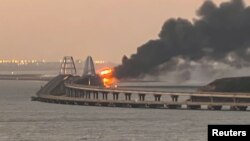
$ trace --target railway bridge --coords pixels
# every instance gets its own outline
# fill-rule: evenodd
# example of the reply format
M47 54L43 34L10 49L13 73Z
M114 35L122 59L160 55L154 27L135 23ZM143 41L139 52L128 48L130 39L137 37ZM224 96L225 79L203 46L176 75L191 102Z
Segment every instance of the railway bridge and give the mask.
M176 92L156 91L152 91L140 89L120 88L106 88L100 85L92 86L92 78L96 79L94 69L92 58L88 58L85 65L85 71L82 77L72 75L72 71L75 75L76 71L68 70L70 69L75 69L75 65L68 62L74 62L72 58L68 57L62 62L67 62L67 64L68 65L62 65L64 69L60 71L60 75L56 77L49 82L37 92L37 96L33 96L32 100L51 103L68 104L77 105L100 106L120 107L141 108L149 108L172 109L200 109L217 110L226 109L227 106L229 110L247 110L250 105L250 93L207 92ZM78 80L82 78L88 80L86 84L77 84ZM207 100L197 100L197 98L204 98Z
M245 101L250 99L250 94L244 93L226 93L204 92L174 92L154 91L136 90L132 90L124 88L106 88L93 86L89 86L69 83L65 83L65 93L59 96L51 95L41 95L37 97L33 97L32 99L35 100L52 103L69 104L81 105L96 106L124 107L139 108L158 108L165 109L163 108L174 109L201 109L204 107L203 109L216 110L220 110L224 107L229 107L230 110L247 110L248 106L250 106L250 103ZM210 99L210 101L204 102L191 101L190 97L197 97L206 97ZM219 98L231 99L233 101L224 102L220 102L213 100Z

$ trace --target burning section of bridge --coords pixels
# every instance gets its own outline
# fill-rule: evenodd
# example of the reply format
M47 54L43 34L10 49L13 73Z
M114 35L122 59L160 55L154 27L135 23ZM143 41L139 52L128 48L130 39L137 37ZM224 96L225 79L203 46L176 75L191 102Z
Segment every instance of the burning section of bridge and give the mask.
M103 68L98 72L100 73L98 73L102 80L105 87L110 88L110 87L114 87L118 86L115 84L117 84L117 80L114 76L114 70L113 68L105 67L107 68Z

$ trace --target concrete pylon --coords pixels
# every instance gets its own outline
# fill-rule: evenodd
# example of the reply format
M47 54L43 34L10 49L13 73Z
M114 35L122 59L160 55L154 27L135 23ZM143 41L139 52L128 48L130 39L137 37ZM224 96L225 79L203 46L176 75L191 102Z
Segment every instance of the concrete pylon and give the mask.
M75 75L77 73L76 70L76 69L73 57L71 56L64 56L61 64L60 74L63 75Z
M88 56L85 62L84 71L83 72L83 76L96 76L96 74L94 64L91 56Z

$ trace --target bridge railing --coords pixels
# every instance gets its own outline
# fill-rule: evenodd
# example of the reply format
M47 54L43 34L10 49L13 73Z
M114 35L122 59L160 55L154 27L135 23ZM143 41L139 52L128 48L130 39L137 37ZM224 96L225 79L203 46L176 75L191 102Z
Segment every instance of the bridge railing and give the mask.
M142 93L148 95L153 95L157 94L164 95L169 95L186 96L190 96L207 97L216 97L233 98L250 98L250 93L246 93L224 92L174 92L158 91L140 90L134 90L123 88L107 88L94 86L90 86L82 85L71 83L65 83L65 87L68 88L76 89L81 90L98 91L114 93L116 92L121 93Z

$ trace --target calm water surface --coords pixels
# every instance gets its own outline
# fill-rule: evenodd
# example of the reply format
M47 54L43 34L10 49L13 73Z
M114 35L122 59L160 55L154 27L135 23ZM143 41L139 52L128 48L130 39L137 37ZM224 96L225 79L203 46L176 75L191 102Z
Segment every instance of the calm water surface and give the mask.
M79 106L52 104L30 101L30 97L37 91L44 82L32 81L0 81L0 141L84 141L207 141L207 124L250 124L250 112L218 111L203 111L154 109L113 108L105 107L97 107Z

